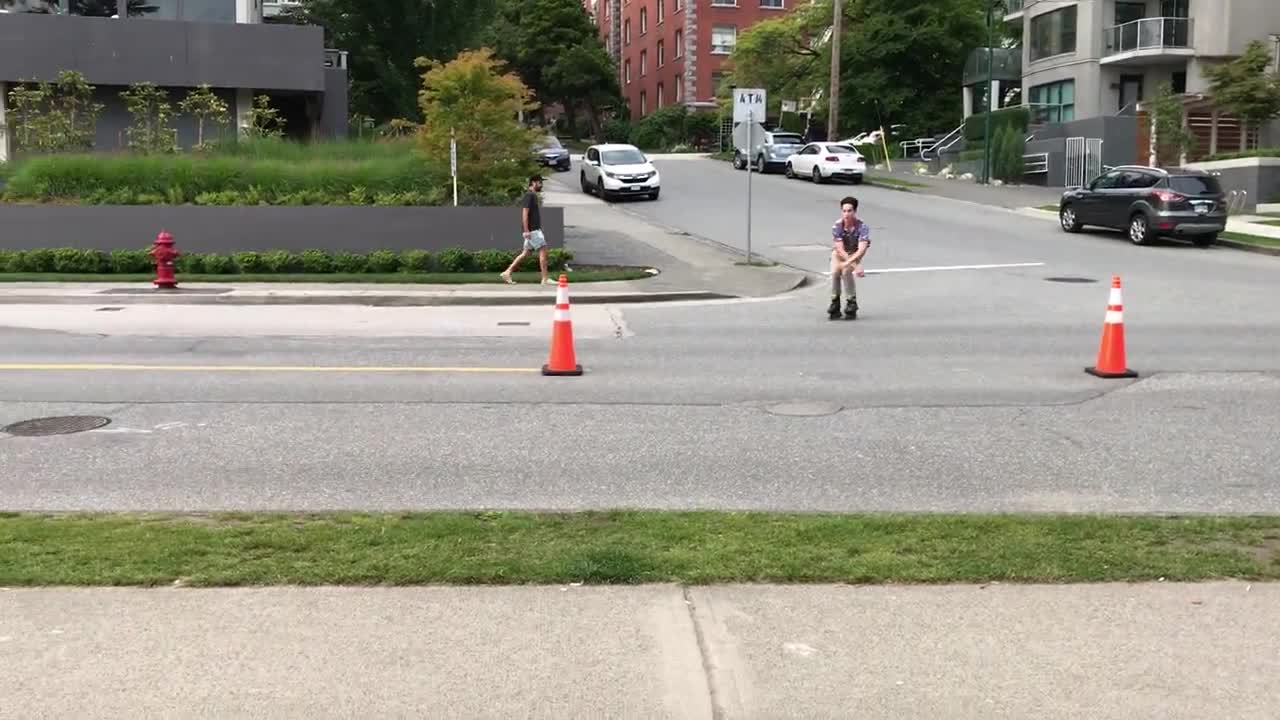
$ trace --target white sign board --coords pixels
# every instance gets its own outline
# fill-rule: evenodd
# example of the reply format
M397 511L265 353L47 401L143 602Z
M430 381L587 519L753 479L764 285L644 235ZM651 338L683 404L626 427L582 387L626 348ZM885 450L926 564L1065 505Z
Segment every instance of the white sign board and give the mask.
M781 102L781 112L796 112L797 108L797 104L796 101L790 100L785 100Z
M450 159L451 175L457 175L457 151L456 140L452 139L450 141Z
M734 113L733 118L734 122L747 122L749 112L754 122L763 122L766 117L766 93L765 89L749 88L735 88L734 93Z

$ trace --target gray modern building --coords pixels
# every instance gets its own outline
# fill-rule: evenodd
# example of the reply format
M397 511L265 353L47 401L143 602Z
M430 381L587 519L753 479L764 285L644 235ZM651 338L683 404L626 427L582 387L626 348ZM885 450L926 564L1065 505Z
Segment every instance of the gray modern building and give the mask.
M285 122L285 135L297 138L339 137L347 133L347 76L345 51L326 49L322 27L264 22L263 0L0 0L0 147L0 161L10 157L12 134L4 132L9 88L20 82L55 81L62 70L78 70L96 89L96 100L105 106L97 125L96 146L105 150L125 147L130 117L119 93L135 82L151 82L168 90L174 109L189 89L206 83L227 103L235 127L246 126L255 95L266 95ZM176 116L174 120L180 146L194 145L196 131L191 118Z
M1006 0L1006 20L1023 23L1022 98L1044 122L1063 122L1132 112L1139 102L1153 98L1160 83L1169 82L1176 93L1208 94L1208 82L1203 73L1204 68L1234 58L1254 39L1274 44L1280 32L1280 0Z

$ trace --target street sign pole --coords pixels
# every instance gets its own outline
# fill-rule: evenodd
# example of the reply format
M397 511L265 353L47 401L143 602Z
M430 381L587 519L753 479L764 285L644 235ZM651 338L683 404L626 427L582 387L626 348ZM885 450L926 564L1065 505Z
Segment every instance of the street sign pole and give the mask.
M746 235L746 245L747 263L751 264L752 254L752 184L755 117L766 117L766 95L764 89L748 88L735 88L734 123L746 121L747 127L746 137L747 141L745 150L747 170Z
M750 266L751 260L752 180L753 162L750 156L750 151L753 147L753 136L754 112L749 109L747 117L748 128L747 137L748 160L747 169L747 197L746 220L746 241L747 263Z

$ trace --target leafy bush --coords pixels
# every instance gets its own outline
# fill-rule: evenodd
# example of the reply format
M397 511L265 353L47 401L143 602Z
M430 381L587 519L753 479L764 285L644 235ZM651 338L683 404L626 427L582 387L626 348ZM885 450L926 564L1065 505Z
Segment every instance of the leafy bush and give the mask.
M393 251L382 249L363 255L347 251L334 252L312 249L297 254L280 249L263 253L245 251L228 255L212 253L183 253L176 260L176 271L181 274L212 274L221 275L291 273L303 272L311 274L346 273L501 272L515 259L516 252L505 250L470 251L452 247L436 255L424 250ZM20 251L0 250L0 272L17 273L118 274L141 274L154 272L154 263L147 249L119 249L107 253L97 250L73 248L57 248ZM573 258L572 252L556 247L548 252L548 271L562 271ZM520 270L537 270L537 256L531 253L520 266Z
M602 125L601 130L602 141L608 143L628 143L632 132L630 123L626 119L618 118L606 120Z
M991 112L991 136L993 144L1000 130L1005 127L1012 127L1022 133L1025 138L1030 118L1030 112L1028 108L1020 106L1000 109ZM984 138L986 113L980 112L966 119L963 132L965 139L969 141L981 142Z

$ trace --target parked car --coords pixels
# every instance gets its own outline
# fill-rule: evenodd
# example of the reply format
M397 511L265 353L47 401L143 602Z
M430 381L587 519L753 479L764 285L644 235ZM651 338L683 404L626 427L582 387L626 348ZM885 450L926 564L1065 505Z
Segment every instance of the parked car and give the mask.
M785 166L786 158L806 144L801 134L780 130L768 130L764 124L756 122L749 126L747 122L738 122L733 129L734 152L733 165L736 169L746 169L749 164L753 166L756 172L765 173L772 169Z
M536 154L539 165L554 167L560 171L567 171L571 170L570 151L553 135L547 135L534 150Z
M620 196L642 195L652 200L658 199L660 192L660 176L658 171L645 155L632 144L598 144L587 148L580 172L581 189L584 193L595 194L607 201Z
M827 179L839 178L852 180L856 184L862 182L866 169L866 159L852 146L836 143L810 143L786 159L785 171L788 178L807 177L820 184Z
M1085 187L1068 189L1061 196L1059 213L1061 226L1065 232L1076 232L1087 225L1128 231L1130 242L1144 246L1160 236L1189 238L1198 246L1209 246L1225 228L1228 216L1226 196L1217 178L1205 171L1183 168L1168 169L1135 165L1115 167L1096 178Z

